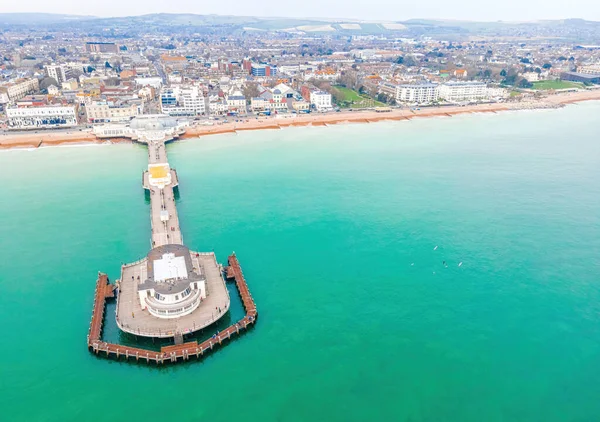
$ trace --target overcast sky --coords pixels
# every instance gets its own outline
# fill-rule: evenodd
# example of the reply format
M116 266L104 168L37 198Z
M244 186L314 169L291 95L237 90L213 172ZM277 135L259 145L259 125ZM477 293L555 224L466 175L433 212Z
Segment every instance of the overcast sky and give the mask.
M232 0L216 2L193 0L178 0L170 2L163 0L110 0L94 1L72 0L29 0L22 2L2 0L0 12L38 12L106 16L126 16L153 13L187 13L255 16L304 17L318 17L381 20L403 20L413 18L433 18L492 21L503 20L516 21L581 17L590 20L600 20L600 0L570 0L566 2L557 0L537 1L510 0L494 1L468 0L414 0L410 1L388 0L310 0L273 2L267 1Z

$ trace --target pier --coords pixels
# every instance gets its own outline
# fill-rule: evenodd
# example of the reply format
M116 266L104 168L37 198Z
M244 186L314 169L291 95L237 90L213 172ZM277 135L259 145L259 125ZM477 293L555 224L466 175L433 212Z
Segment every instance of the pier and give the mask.
M245 332L256 322L258 315L256 306L248 287L236 255L232 254L228 259L229 266L227 268L228 277L234 280L246 312L245 316L225 329L215 334L210 338L200 343L194 341L162 347L160 351L111 343L102 340L102 331L107 299L112 298L115 286L110 284L106 274L99 273L96 285L93 310L87 341L88 349L97 355L119 359L142 361L148 363L152 362L158 364L182 362L194 358L199 359L225 344L229 341Z
M106 275L99 272L95 293L93 313L88 336L88 348L98 354L132 357L163 363L165 359L176 361L180 358L187 360L190 355L201 356L208 350L243 331L257 319L256 307L250 293L235 254L229 257L226 277L234 280L246 311L246 316L212 338L200 344L193 342L184 343L184 337L214 324L229 311L230 299L225 280L224 268L218 263L214 252L199 252L190 250L184 243L175 198L175 190L180 186L177 171L169 166L165 143L182 133L181 124L167 115L137 117L130 125L135 129L135 140L148 146L148 168L142 174L142 187L149 192L151 233L150 250L146 256L134 262L122 264L120 277L115 284L110 284ZM135 336L153 338L172 338L175 344L161 348L160 352L110 343L102 342L102 330L107 300L116 296L117 301L115 318L119 329Z

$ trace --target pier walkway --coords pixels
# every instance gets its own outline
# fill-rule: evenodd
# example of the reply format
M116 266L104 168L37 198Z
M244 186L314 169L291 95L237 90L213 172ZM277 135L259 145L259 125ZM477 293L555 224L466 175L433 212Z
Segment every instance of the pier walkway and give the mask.
M214 253L205 253L189 251L190 267L186 269L185 279L193 273L202 278L204 293L199 303L190 313L166 318L156 317L156 311L152 315L139 293L141 287L156 276L156 269L154 265L158 257L152 255L152 251L170 245L184 245L175 199L174 188L180 184L176 171L170 168L165 143L165 138L158 133L150 133L140 141L148 146L148 169L142 173L142 186L150 192L151 248L149 255L135 262L121 265L121 279L117 281L118 291L116 319L118 327L123 331L140 336L161 338L174 337L179 338L183 335L200 330L212 324L225 315L229 309L230 299L221 270ZM171 276L169 283L178 277Z
M183 244L183 239L179 223L178 215L175 203L173 188L178 183L175 170L169 170L165 142L156 140L148 140L148 163L151 165L157 165L162 164L167 172L171 173L171 182L167 184L161 189L153 187L148 182L148 187L150 191L152 235L152 248L168 244Z
M249 290L240 265L234 252L228 259L229 266L226 273L234 279L244 307L246 312L245 316L225 329L216 333L209 339L201 343L195 341L187 342L182 344L162 347L160 351L128 346L102 341L102 330L107 298L113 297L114 285L110 284L106 274L99 273L94 299L94 304L87 341L88 349L98 355L119 359L123 357L127 360L133 359L159 364L181 362L188 360L192 357L200 358L244 332L256 322L258 315L256 305Z

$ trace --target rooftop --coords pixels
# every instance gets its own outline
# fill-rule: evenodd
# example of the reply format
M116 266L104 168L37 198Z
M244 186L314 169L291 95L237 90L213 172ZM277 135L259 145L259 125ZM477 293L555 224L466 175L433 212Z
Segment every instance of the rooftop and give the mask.
M153 289L157 292L163 294L175 294L185 290L189 285L191 281L196 281L204 279L200 268L196 268L192 263L189 249L185 245L171 244L167 244L155 248L150 251L147 256L147 279L142 283L138 285L138 290L142 290Z

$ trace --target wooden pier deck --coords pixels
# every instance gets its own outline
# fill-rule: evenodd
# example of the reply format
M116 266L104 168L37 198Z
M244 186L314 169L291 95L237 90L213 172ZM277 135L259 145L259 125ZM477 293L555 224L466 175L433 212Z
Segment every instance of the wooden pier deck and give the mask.
M106 303L106 299L114 296L114 285L110 284L106 274L99 273L96 286L92 316L87 341L88 349L98 355L117 358L125 357L126 360L134 359L159 364L181 362L188 360L192 357L199 359L225 343L233 337L240 335L255 323L258 315L256 305L249 290L238 260L234 252L228 259L227 277L234 279L246 312L244 317L225 329L216 333L209 339L201 343L193 341L177 345L165 346L158 351L110 343L102 341L102 330Z

